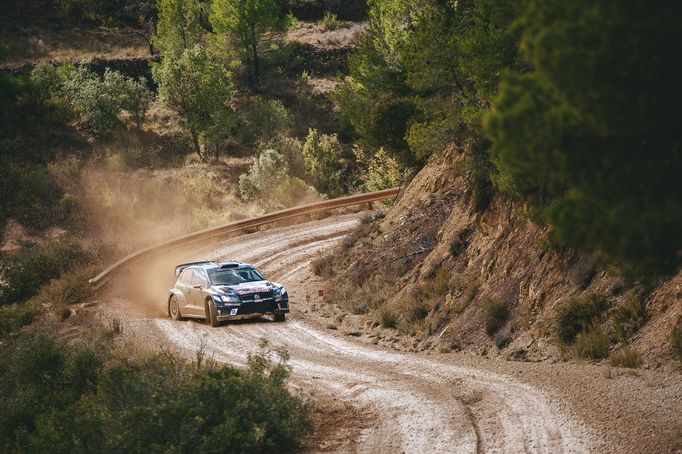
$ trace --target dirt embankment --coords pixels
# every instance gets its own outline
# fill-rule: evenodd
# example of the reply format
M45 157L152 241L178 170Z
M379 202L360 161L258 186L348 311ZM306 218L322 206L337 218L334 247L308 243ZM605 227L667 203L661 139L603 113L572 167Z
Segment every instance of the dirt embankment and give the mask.
M595 257L554 250L546 245L544 231L529 220L523 207L513 202L496 197L484 213L477 212L466 179L464 154L452 148L432 159L410 184L396 206L389 211L384 219L366 229L367 234L345 250L345 267L335 283L351 282L362 285L376 277L390 281L392 290L384 307L396 311L400 317L414 308L415 295L429 291L428 285L437 285L433 278L441 269L450 281L447 291L427 301L416 329L403 330L412 333L397 344L407 349L459 349L485 355L530 360L559 360L568 356L557 340L555 321L558 309L574 296L601 295L607 298L610 308L605 314L604 331L613 332L612 311L632 297L644 307L644 323L636 333L625 341L611 342L611 350L615 351L625 346L634 347L641 353L645 367L680 369L671 352L670 335L672 327L682 310L682 272L650 289L629 283L614 270L600 265ZM491 301L502 303L510 314L497 332L490 335L485 330L486 307ZM365 318L379 321L379 311L370 309Z

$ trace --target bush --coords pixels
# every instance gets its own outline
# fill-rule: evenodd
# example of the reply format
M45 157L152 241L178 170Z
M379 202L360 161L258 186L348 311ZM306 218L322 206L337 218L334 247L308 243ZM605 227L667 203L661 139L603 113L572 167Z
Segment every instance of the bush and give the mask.
M598 322L594 322L589 325L577 335L573 348L575 355L580 358L602 359L609 357L609 340L607 334L603 332L601 326Z
M494 334L502 327L509 317L509 310L504 302L495 298L489 298L483 306L484 312L485 331L490 337Z
M23 327L33 322L39 312L38 308L31 304L9 304L11 305L0 306L0 336L4 336L10 333L14 333Z
M362 177L364 185L367 191L376 191L396 187L402 183L404 171L398 161L385 150L381 147L372 157L369 161L366 174Z
M239 131L242 136L242 141L251 142L267 142L273 139L284 129L289 125L291 119L288 111L281 101L277 100L270 100L256 96L249 100L244 109L242 116L245 122L244 127Z
M615 337L619 341L625 341L637 332L644 320L645 316L645 311L638 299L634 297L629 297L623 303L613 308L612 313L614 324Z
M283 355L276 363L268 350L250 357L246 370L200 362L192 364L168 353L117 355L111 340L97 339L67 343L51 333L25 333L0 346L3 361L0 365L0 384L5 393L0 402L0 448L4 451L43 451L47 445L57 452L91 451L104 452L167 452L200 451L257 452L290 451L297 448L299 439L311 429L306 405L287 391L288 369Z
M336 197L344 192L344 187L342 182L343 166L341 161L342 155L342 146L335 135L329 135L321 134L315 129L310 129L303 147L304 164L307 177L310 182L315 188L331 197Z
M75 243L69 242L60 242L44 248L32 248L20 251L13 255L0 255L0 306L25 301L38 293L42 285L58 277L64 272L69 270L77 264L88 262L89 258L81 247Z
M674 355L678 360L682 361L682 315L679 315L677 321L671 332L671 340L672 350Z
M595 321L608 307L608 302L604 296L600 295L591 295L586 297L574 298L560 308L557 318L557 332L560 340L565 344L572 344L575 340L577 335Z
M314 189L298 178L289 176L287 163L282 155L271 149L265 149L256 159L247 173L240 176L239 181L239 188L241 197L245 201L257 202L267 209L273 209L293 206L299 203L317 200L317 194Z
M393 310L385 307L381 307L383 308L379 312L379 316L381 325L385 328L395 328L397 325L398 317L397 313Z
M610 357L611 366L618 367L633 368L637 368L641 366L642 362L641 356L638 350L632 347L627 347L629 348L624 348L613 353Z
M111 131L118 122L118 114L123 110L128 111L132 119L138 127L142 126L151 98L151 93L146 86L144 79L135 80L124 76L119 72L106 69L103 77L100 77L92 71L83 66L64 71L65 75L61 85L61 93L71 106L80 116L82 121L97 134L103 134Z
M341 22L339 20L336 14L330 12L326 12L323 17L321 23L323 31L332 31L337 29L341 26Z

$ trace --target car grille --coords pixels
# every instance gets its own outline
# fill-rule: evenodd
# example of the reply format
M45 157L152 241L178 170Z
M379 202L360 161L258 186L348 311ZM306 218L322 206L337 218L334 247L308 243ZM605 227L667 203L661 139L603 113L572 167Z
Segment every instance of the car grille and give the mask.
M270 292L258 293L251 293L243 295L238 295L241 303L254 303L255 296L258 295L262 302L271 302L275 300L271 291Z

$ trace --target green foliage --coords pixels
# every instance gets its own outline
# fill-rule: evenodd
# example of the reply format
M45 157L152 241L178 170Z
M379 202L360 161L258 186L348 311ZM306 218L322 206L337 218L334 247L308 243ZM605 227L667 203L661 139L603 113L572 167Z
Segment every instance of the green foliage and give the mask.
M8 334L15 333L23 327L30 324L39 315L39 308L32 304L23 303L23 304L16 303L8 305L0 306L0 337L3 337Z
M360 178L362 185L366 191L377 191L389 188L397 187L403 183L405 171L397 159L389 153L384 148L380 148L370 156L361 148L354 148L356 164L361 167Z
M88 451L109 452L168 452L203 451L255 452L290 451L296 449L300 438L311 429L306 406L287 391L288 370L284 353L276 363L267 350L250 357L248 369L240 370L231 367L200 363L190 364L178 357L165 353L131 354L117 355L111 340L95 339L68 343L51 334L30 332L0 344L0 351L5 359L0 366L0 384L6 392L0 399L0 449L4 451L42 451L47 446L58 452Z
M41 88L41 92L54 93L55 89L50 84L57 84L60 88L58 92L68 103L86 125L96 134L103 134L111 131L119 123L118 114L125 109L138 127L142 126L151 98L151 94L143 79L137 80L124 76L119 72L106 69L102 78L84 66L75 67L64 65L51 72L45 67L37 67L32 75Z
M673 326L671 332L671 345L673 354L678 360L682 362L682 315L679 315L676 322Z
M506 322L509 317L509 310L504 302L495 298L489 298L483 306L484 314L485 331L490 336L496 333Z
M610 362L612 366L616 367L633 368L639 368L642 364L642 360L640 352L636 348L632 347L627 347L619 350L610 355Z
M185 50L192 48L199 43L204 32L201 24L202 14L202 8L200 0L157 0L158 16L156 32L152 38L153 45L157 48L167 57L179 58Z
M644 308L638 299L634 297L629 297L622 303L613 308L611 315L613 320L616 339L621 342L625 341L635 334L643 323L646 315Z
M281 101L277 100L270 100L257 96L250 98L243 110L239 112L240 119L243 123L239 128L239 133L243 142L257 142L266 143L273 140L279 134L289 125L291 119L288 111Z
M205 47L196 44L193 48L184 50L179 57L166 56L161 63L153 66L152 70L154 79L159 87L159 98L164 105L179 114L182 127L190 134L195 151L203 160L201 141L205 144L216 124L221 124L230 118L231 110L227 105L231 98L233 90L231 75L222 61L211 55Z
M580 358L601 359L609 357L609 339L607 334L603 331L599 322L593 322L577 335L573 347L573 351L576 356Z
M117 71L113 71L107 68L101 82L101 91L108 92L119 112L121 110L127 111L133 121L138 128L142 127L152 96L151 92L147 87L145 79L141 77L137 80L125 76Z
M661 2L646 5L636 2L570 2L531 0L518 23L522 34L523 54L532 72L507 74L503 80L493 109L486 119L486 130L493 143L493 154L500 173L499 183L502 188L530 201L542 209L543 221L552 226L552 235L557 243L584 251L601 251L616 262L647 276L674 272L682 262L682 239L678 233L682 227L682 202L679 197L682 160L679 151L680 86L677 82L679 66L677 62L677 44L682 38L678 24L682 11L680 4Z
M320 134L316 129L310 129L303 147L303 152L305 171L307 178L315 188L331 197L336 197L343 193L344 188L342 154L343 153L342 146L335 135Z
M67 241L55 243L43 248L34 247L22 250L14 254L0 254L0 306L26 301L29 298L38 293L42 285L59 276L78 264L87 263L90 259L80 246L75 243Z
M282 17L276 0L214 0L211 5L210 22L214 32L238 46L242 59L248 68L250 81L253 88L260 83L260 61L263 52L277 40L277 32L282 32L293 26L294 22L293 16L287 15Z
M337 29L342 25L338 18L337 14L327 11L324 15L321 22L322 29L325 31L333 31Z
M565 344L571 344L576 340L576 336L598 320L600 315L608 308L608 302L604 296L600 295L588 295L590 296L573 298L561 306L558 312L556 326L559 339Z
M316 191L298 178L290 176L285 158L273 149L265 149L257 157L247 173L241 175L239 179L239 188L241 197L245 201L257 202L267 209L290 207L302 202L311 201L317 197Z
M429 155L452 143L479 142L482 146L480 119L496 91L500 75L505 69L518 66L516 47L519 36L510 26L519 14L520 3L485 0L474 2L440 2L433 0L410 2L395 0L376 0L369 3L368 33L361 41L349 59L351 77L337 91L335 96L347 124L351 126L364 144L374 147L384 147L400 156L405 163L423 162ZM476 168L486 172L478 181L489 180L490 166L483 163ZM488 160L484 151L476 159Z

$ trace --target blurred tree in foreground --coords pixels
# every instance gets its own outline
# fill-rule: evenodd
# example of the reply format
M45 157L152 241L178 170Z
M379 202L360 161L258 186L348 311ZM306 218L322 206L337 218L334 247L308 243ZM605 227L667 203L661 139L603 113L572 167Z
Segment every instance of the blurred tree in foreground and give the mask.
M530 0L519 22L522 32L522 51L533 72L508 74L503 80L493 109L487 118L486 130L493 143L493 154L499 173L499 187L529 200L539 207L542 221L552 226L551 234L558 243L587 251L600 251L620 263L647 274L674 272L682 261L682 155L680 148L682 133L682 88L679 83L682 65L679 55L679 44L682 40L682 5L672 2L609 1L605 2L545 0Z

